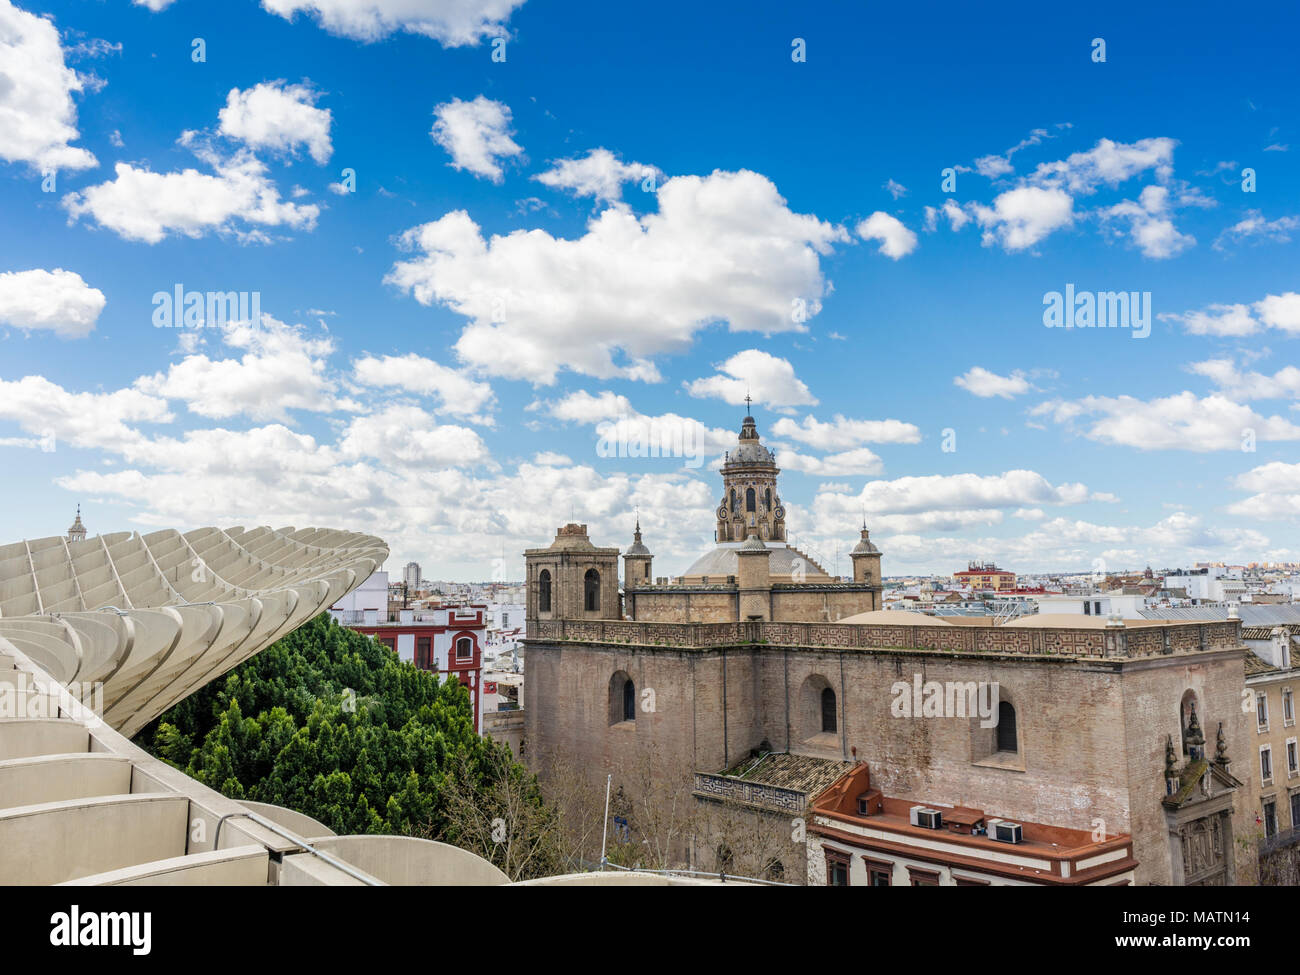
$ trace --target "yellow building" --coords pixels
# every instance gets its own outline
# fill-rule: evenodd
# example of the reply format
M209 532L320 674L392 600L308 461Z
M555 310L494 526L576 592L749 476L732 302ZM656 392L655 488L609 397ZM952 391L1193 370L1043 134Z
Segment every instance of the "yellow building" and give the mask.
M954 584L968 586L974 590L991 590L995 591L1014 590L1016 586L1016 573L998 568L994 563L984 563L970 562L967 570L956 572L952 577Z

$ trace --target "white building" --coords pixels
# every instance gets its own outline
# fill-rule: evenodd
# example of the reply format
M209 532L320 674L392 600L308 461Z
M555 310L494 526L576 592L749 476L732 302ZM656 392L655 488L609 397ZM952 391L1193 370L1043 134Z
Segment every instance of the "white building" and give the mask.
M388 605L388 573L384 571L376 571L359 587L341 598L330 609L331 614L339 623L373 625L387 621Z
M420 588L422 580L421 566L417 563L413 561L407 563L403 571L403 580L409 591L414 591Z
M1141 595L1133 594L1091 592L1083 594L1054 594L1030 597L1037 605L1039 614L1058 614L1108 617L1114 615L1129 619L1137 618L1141 610L1146 608L1147 598Z

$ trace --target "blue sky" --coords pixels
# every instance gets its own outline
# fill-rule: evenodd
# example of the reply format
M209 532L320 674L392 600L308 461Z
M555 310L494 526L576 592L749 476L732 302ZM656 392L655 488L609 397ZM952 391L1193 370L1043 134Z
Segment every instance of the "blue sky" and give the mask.
M599 543L627 545L636 508L661 574L679 572L711 540L718 454L738 428L748 386L763 437L778 451L791 531L831 567L865 514L891 573L951 570L980 557L1023 570L1170 565L1197 560L1300 560L1296 526L1300 310L1300 108L1291 45L1300 17L1286 5L1182 8L1176 18L1119 4L1091 4L1086 14L1029 6L996 17L964 5L919 11L840 4L657 4L653 9L539 0L169 0L0 3L0 462L0 539L60 534L80 501L92 532L222 524L322 524L375 532L432 576L518 578L523 547L544 543L570 517L589 523ZM1150 293L1149 336L1124 328L1045 329L1044 296L1072 284L1077 291ZM258 293L263 319L226 328L155 328L154 294L196 290ZM601 456L602 423L685 432L707 453L703 460Z

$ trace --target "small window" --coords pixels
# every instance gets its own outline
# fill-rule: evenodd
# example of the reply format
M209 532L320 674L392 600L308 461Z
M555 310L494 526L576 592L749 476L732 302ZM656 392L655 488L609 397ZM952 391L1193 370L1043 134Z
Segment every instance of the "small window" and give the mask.
M1292 827L1300 827L1300 792L1290 795L1290 801L1291 823Z
M997 751L1014 753L1018 753L1018 742L1016 712L1014 706L1009 702L1002 700L999 704L999 717L996 731L997 745Z
M1268 746L1263 746L1260 752L1260 762L1261 776L1262 780L1267 781L1271 780L1273 776L1271 761L1271 748Z
M746 512L756 512L756 491L751 487L746 490Z
M849 855L838 851L826 850L827 872L827 886L850 886L850 862Z
M473 641L469 638L465 637L456 640L456 658L459 660L467 660L473 658Z
M938 871L929 870L908 866L910 882L910 886L940 886L940 875Z
M431 638L427 637L419 637L417 641L417 648L416 663L417 667L424 669L430 669L432 664L431 657Z
M1283 700L1284 722L1288 725L1294 724L1294 707L1292 691L1289 687L1284 689L1283 694Z
M634 721L636 717L636 695L634 682L629 678L624 684L623 689L623 721Z
M888 862L864 857L864 862L867 869L868 881L868 886L877 887L887 887L892 885L892 864Z
M823 733L837 733L837 708L835 692L829 687L825 687L821 693L821 729Z
M1266 837L1272 837L1277 834L1278 828L1275 801L1269 801L1264 804L1263 811L1263 815Z
M1267 728L1268 724L1268 711L1267 698L1265 693L1259 693L1257 696L1257 712L1258 724L1260 728Z
M765 503L765 510L771 511L772 507L772 500L771 489L767 488L764 495Z
M548 570L542 570L538 579L539 609L540 612L551 612L552 591L551 575Z
M600 611L600 575L595 569L589 569L586 573L584 579L585 609L589 611Z
M1086 601L1083 604L1084 615L1091 615L1091 603Z
M1288 765L1288 771L1290 775L1296 775L1300 770L1300 764L1298 764L1297 747L1297 743L1295 739L1289 739L1286 744Z

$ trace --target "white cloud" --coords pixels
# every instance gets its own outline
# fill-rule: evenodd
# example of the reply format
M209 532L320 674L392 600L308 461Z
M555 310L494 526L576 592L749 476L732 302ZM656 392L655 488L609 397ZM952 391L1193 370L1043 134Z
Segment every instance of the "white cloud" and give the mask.
M1269 295L1255 304L1255 309L1263 325L1295 334L1300 333L1300 294L1292 291L1281 295Z
M307 85L287 85L282 81L261 83L249 89L232 88L228 94L226 106L219 111L219 131L226 136L239 140L251 148L266 149L293 155L299 146L306 146L313 160L319 164L325 164L333 152L330 138L331 110L315 107L319 94Z
M818 457L800 454L794 451L783 449L776 451L776 463L782 469L802 472L814 476L830 477L879 474L883 469L882 459L868 448L862 447Z
M732 331L803 331L828 289L818 262L834 242L848 240L842 228L790 210L771 182L755 172L716 172L707 177L690 176L669 178L658 190L658 212L638 218L623 206L612 206L590 220L585 235L575 239L557 238L540 229L487 238L463 210L406 231L400 242L417 256L395 264L386 279L427 305L442 303L469 320L455 348L464 361L490 374L550 384L562 368L602 378L659 379L649 356L686 350L698 330L724 321Z
M434 38L445 47L473 46L486 37L505 36L505 23L516 8L522 6L523 0L262 0L262 6L270 12L291 20L299 12L314 17L321 27L332 33L364 41L375 41L400 31Z
M41 269L0 273L0 325L29 330L49 330L64 338L84 337L92 331L106 302L103 292L90 286L75 272L57 268L52 271Z
M861 420L849 419L837 413L830 422L821 421L812 415L806 416L800 424L789 418L781 418L772 426L773 437L795 440L821 450L845 450L869 443L913 444L922 441L921 432L915 425L892 419L880 420Z
M1213 381L1217 389L1230 399L1239 400L1281 398L1300 399L1300 367L1286 366L1271 376L1255 371L1243 372L1232 359L1214 359L1189 364L1188 369L1193 373L1205 376Z
M1195 311L1182 314L1161 314L1158 318L1181 322L1188 334L1236 337L1248 335L1258 331L1260 325L1253 316L1249 307L1243 304L1213 304L1203 311Z
M906 195L908 191L905 186L891 178L882 187L896 200Z
M1238 490L1253 492L1252 496L1233 503L1227 507L1228 513L1264 520L1295 520L1300 517L1300 464L1290 464L1282 462L1271 462L1239 475L1232 482Z
M737 353L717 366L719 373L684 384L690 395L697 398L716 398L737 407L750 395L759 403L770 408L779 408L806 405L816 405L818 401L803 382L797 378L790 362L757 349L749 349Z
M534 457L533 463L542 466L556 466L563 467L572 466L573 462L568 456L556 452L548 451L538 452Z
M395 387L416 395L437 397L440 401L440 412L476 418L492 406L495 397L489 383L472 380L462 372L413 353L403 356L366 356L355 361L353 367L357 381L371 387Z
M913 252L917 245L917 235L896 218L882 211L876 211L869 217L859 223L856 229L857 234L864 239L881 241L879 253L897 260Z
M63 196L62 204L74 220L87 215L125 239L155 244L173 233L195 238L209 232L232 233L246 240L265 240L265 228L283 226L299 229L313 229L320 210L316 205L301 205L281 200L277 187L266 177L266 166L245 149L226 160L203 154L214 166L215 175L188 168L180 172L158 173L121 162L115 166L116 179Z
M568 394L559 400L531 404L529 410L541 410L560 420L594 425L601 420L637 414L627 397L606 390L594 395L584 390L579 390Z
M1040 185L1062 186L1074 194L1092 194L1103 184L1114 187L1149 170L1153 170L1158 181L1164 183L1172 177L1173 167L1172 161L1176 140L1162 137L1141 139L1131 144L1118 143L1102 137L1093 149L1069 155L1068 159L1040 164L1030 179Z
M933 232L937 227L939 218L941 215L948 220L951 230L960 231L972 218L961 206L951 199L946 199L943 204L941 209L928 206L924 208L924 228L926 232Z
M656 444L670 448L660 451L660 456L679 456L675 448L680 447L682 456L701 462L709 455L721 456L723 451L736 445L736 434L734 430L706 426L697 419L673 413L646 415L636 410L627 398L605 390L595 396L582 389L568 394L558 400L533 402L527 409L564 421L596 427L601 441L616 452L623 446L634 444L647 446ZM639 456L653 456L638 446Z
M970 474L915 476L867 482L858 494L836 490L822 491L815 497L813 523L822 526L841 526L846 531L865 515L869 528L896 532L955 532L977 525L999 525L1008 512L1019 514L1025 508L1073 505L1100 499L1079 482L1054 485L1035 471L1015 470L993 475Z
M173 4L177 0L132 0L135 5L143 6L154 12L158 12Z
M636 162L624 163L615 154L604 148L596 148L584 157L556 160L552 169L530 178L552 188L568 190L576 197L594 197L597 201L614 202L621 200L623 183L641 182L650 177L660 180L663 175L656 167Z
M66 442L76 447L119 450L140 440L142 436L128 424L141 422L158 423L169 422L172 418L164 400L135 389L123 389L108 393L73 393L40 376L28 376L16 381L0 381L0 418L18 424L25 432L38 436L52 435L60 442Z
M502 182L504 176L499 160L520 155L524 150L511 139L511 113L508 106L480 95L470 102L455 98L434 108L436 120L430 134L434 141L453 157L449 165L458 170L467 170L477 176L485 177L496 183Z
M999 397L1009 399L1033 389L1022 371L1013 371L1010 376L1002 376L976 365L962 375L954 378L954 384L981 398Z
M1195 243L1194 238L1175 229L1172 219L1173 208L1180 206L1213 206L1215 201L1173 179L1172 159L1176 141L1168 138L1147 138L1128 145L1103 138L1090 150L1073 154L1064 159L1040 164L1033 172L1017 181L1017 185L997 195L991 206L973 201L963 207L948 199L941 210L955 231L966 223L959 213L973 219L985 230L981 240L985 246L996 244L1011 252L1029 249L1056 231L1073 225L1078 217L1096 216L1103 228L1122 227L1111 232L1127 234L1144 255L1160 259L1173 256ZM1158 185L1145 186L1136 201L1128 200L1090 212L1075 210L1075 197L1094 194L1104 185L1113 187L1151 171ZM976 169L992 179L1012 172L1008 155L977 159ZM927 206L925 214L925 229L932 230L937 226L941 211ZM1041 140L1048 133L1038 130L1012 152ZM1171 186L1179 191L1174 199Z
M976 204L970 205L970 213L985 231L983 241L986 246L996 242L1008 251L1019 251L1033 246L1055 231L1071 225L1074 220L1072 196L1060 189L1031 186L1023 186L999 194L994 200L992 207Z
M482 464L490 459L490 452L478 434L469 428L455 425L439 425L430 414L415 406L394 405L373 414L352 419L339 441L339 452L345 458L373 458L389 466L453 466Z
M1292 232L1300 228L1300 216L1285 216L1269 220L1265 218L1259 209L1247 210L1243 219L1221 232L1212 245L1217 250L1225 250L1227 245L1249 240L1265 240L1283 243L1290 242Z
M1165 186L1151 185L1143 188L1138 202L1124 201L1101 211L1102 221L1127 221L1132 243L1147 257L1161 259L1173 257L1195 244L1195 238L1176 230L1170 216L1169 191Z
M84 90L84 80L66 64L57 29L52 20L22 10L8 0L0 0L0 114L0 157L10 162L24 162L39 170L79 170L97 166L97 160L89 151L68 144L78 138L76 107L71 94Z
M1030 411L1032 415L1049 417L1060 424L1081 426L1083 435L1095 441L1147 450L1184 450L1198 452L1241 449L1248 436L1258 441L1300 441L1300 427L1279 416L1266 417L1222 395L1198 397L1188 390L1175 395L1144 401L1131 396L1108 397L1092 396L1073 401L1056 400L1041 404Z
M980 175L993 179L1010 174L1014 168L1011 162L1011 157L1023 149L1040 144L1046 139L1055 138L1047 129L1038 128L1031 131L1030 135L1002 154L987 155L976 160L973 167ZM1070 128L1070 123L1064 123L1057 126L1059 128Z
M1275 328L1290 334L1300 334L1300 294L1293 291L1278 295L1270 295L1250 305L1240 304L1211 304L1207 309L1179 314L1168 313L1159 315L1159 319L1180 322L1189 334L1229 337L1240 337L1253 334L1264 328Z
M323 412L358 408L356 403L337 397L326 364L335 347L332 338L308 336L301 326L291 326L264 315L262 323L236 323L217 330L226 348L243 351L242 357L214 359L202 354L190 354L164 371L138 379L137 388L150 395L184 402L191 413L219 420L243 414L253 419L286 421L289 409Z
M830 494L819 496L832 510L835 504L847 505L854 510L865 508L868 514L911 513L940 510L1013 509L1030 506L1079 504L1091 499L1089 490L1081 483L1052 484L1039 473L1027 470L1014 470L994 475L972 474L911 476L885 481L869 481L858 494L848 498Z

